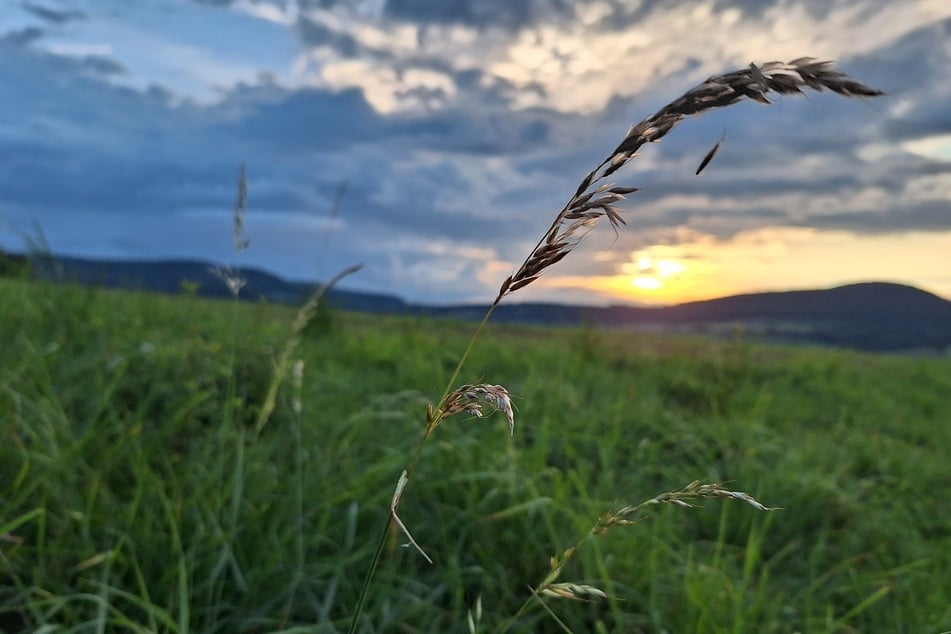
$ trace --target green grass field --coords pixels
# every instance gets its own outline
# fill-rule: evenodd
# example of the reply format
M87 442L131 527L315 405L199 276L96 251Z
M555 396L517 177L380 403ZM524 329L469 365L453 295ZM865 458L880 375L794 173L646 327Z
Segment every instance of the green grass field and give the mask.
M402 501L399 514L435 563L427 564L394 530L377 573L358 632L467 632L480 604L479 632L727 632L944 632L951 628L951 360L901 357L614 332L489 326L459 379L502 384L516 397L516 432L511 437L500 414L484 420L455 416L438 428ZM473 325L339 313L308 329L296 354L305 364L299 395L289 378L282 386L276 410L260 434L253 427L295 313L290 308L94 290L2 280L0 292L0 630L46 632L345 632L397 482L424 427L426 404L437 399L473 331ZM603 601L533 600L530 590L548 574L549 558L581 540L601 513L695 481L723 482L783 511L762 512L737 501L709 500L696 509L664 504L647 510L639 521L583 543L560 579L596 586L613 597Z

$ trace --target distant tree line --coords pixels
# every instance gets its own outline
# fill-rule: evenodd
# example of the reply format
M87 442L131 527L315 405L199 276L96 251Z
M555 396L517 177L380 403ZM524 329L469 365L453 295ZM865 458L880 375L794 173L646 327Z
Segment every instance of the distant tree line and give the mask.
M25 255L21 254L9 253L0 248L0 277L23 277L28 275L30 271L30 259Z

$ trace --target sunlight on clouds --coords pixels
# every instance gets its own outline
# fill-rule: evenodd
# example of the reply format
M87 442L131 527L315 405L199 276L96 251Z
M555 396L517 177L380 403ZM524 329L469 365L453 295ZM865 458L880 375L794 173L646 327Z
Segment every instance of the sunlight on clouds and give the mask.
M677 278L688 269L684 264L674 259L660 258L651 255L650 251L643 251L633 254L634 261L621 264L621 272L630 276L630 284L639 289L649 291L657 291L676 284Z
M802 56L804 50L813 56L838 58L869 51L949 12L937 6L901 4L887 5L870 16L861 2L835 7L825 16L814 16L802 5L784 3L766 10L761 20L743 19L737 8L718 12L710 2L696 5L692 11L684 11L682 6L670 6L650 12L642 21L621 31L598 28L590 22L598 8L576 9L579 19L522 32L505 50L498 51L488 68L491 73L525 90L516 96L515 107L545 106L564 111L589 112L603 108L613 96L638 94L685 68L686 60L698 60L698 67L690 72L698 80L731 64L744 64L752 60L785 59ZM854 33L861 29L862 37L842 37L842 33ZM541 85L544 94L528 88Z
M855 152L858 157L863 161L867 163L875 163L889 156L896 152L894 144L882 141L872 141L856 147Z
M419 26L408 22L387 22L372 11L357 11L358 15L354 15L353 12L313 9L304 14L310 19L334 32L348 35L365 48L371 51L393 55L410 55L418 53Z
M502 281L514 272L515 268L512 262L492 259L486 259L483 263L477 274L477 278L484 288L493 293L497 292L501 285ZM494 299L494 297L487 296L482 300L489 299Z
M659 4L637 22L620 29L604 25L614 9L611 3L600 1L573 4L574 15L566 19L553 18L512 34L491 27L478 29L455 25L426 24L388 19L368 4L360 10L340 4L328 9L310 9L303 14L332 32L353 39L361 49L360 58L347 57L325 45L317 45L298 67L298 73L334 78L333 87L359 87L372 96L371 103L385 113L420 105L414 102L402 103L396 94L407 79L394 74L402 60L414 59L417 66L448 66L449 72L480 71L487 87L500 80L516 88L510 95L514 108L546 107L565 112L590 113L604 108L612 98L643 94L647 89L666 90L663 82L689 69L689 81L698 81L731 65L744 65L753 60L789 59L806 54L826 58L841 58L871 51L941 17L951 15L951 9L929 2L886 4L871 13L863 2L839 3L820 16L810 12L803 3L784 3L768 7L759 18L747 17L737 8L718 9L712 0L706 0L686 11L682 5ZM338 72L357 60L366 66L365 72L348 74ZM325 65L338 65L338 70L326 70Z
M421 68L411 68L399 73L392 68L376 64L369 60L353 59L325 63L320 70L320 76L324 85L336 89L341 89L353 86L353 77L363 77L362 86L365 99L379 112L386 114L401 110L430 108L440 105L446 99L455 95L456 87L451 78L443 73ZM418 89L429 91L425 96L418 96L412 92Z
M588 3L583 3L576 7L576 18L583 24L587 26L593 26L597 24L605 18L611 15L612 7L610 3L606 2L590 2Z
M157 83L177 95L205 103L217 101L224 90L240 82L253 83L264 71L293 87L316 85L338 89L355 87L364 90L373 106L385 114L407 109L443 107L459 95L452 80L453 73L478 70L486 87L504 82L515 89L507 93L515 108L546 107L566 112L589 113L603 108L612 98L643 94L649 89L667 92L664 82L690 68L686 81L695 81L733 65L744 65L750 61L810 55L839 58L872 51L920 27L951 16L951 4L938 0L882 4L873 13L859 0L837 3L815 16L800 2L782 2L766 8L759 17L745 17L738 8L719 8L713 0L699 1L686 10L682 4L656 4L634 24L610 24L617 3L597 0L569 5L575 14L560 18L554 13L515 33L490 26L482 28L458 24L424 24L387 17L382 0L327 3L305 9L295 0L234 0L225 12L215 4L189 3L180 11L166 11L148 4L112 13L88 11L101 14L72 24L69 33L48 33L39 45L59 55L106 55L130 71L108 80L141 89ZM338 50L329 42L294 42L288 29L304 17L355 45L357 52ZM401 98L401 94L419 88L444 91L446 99ZM407 64L418 69L401 75ZM678 76L677 87L686 79Z
M420 37L419 27L409 23L386 23L377 15L370 13L360 20L354 20L352 15L325 10L311 10L305 15L332 32L352 38L365 52L359 57L346 57L329 45L316 46L298 58L292 69L293 75L305 84L336 90L359 87L374 110L383 114L414 110L440 108L457 95L457 86L450 75L427 67L423 64L403 68L398 64L383 60L393 57L408 57L418 55L422 58L431 57L419 48L426 41L424 48L439 54L452 51L451 40L474 43L475 37L462 28L428 30L425 39ZM434 31L442 31L442 37Z
M951 162L951 134L944 134L942 135L936 135L916 140L903 143L902 146L905 150L912 153L930 159L945 162Z

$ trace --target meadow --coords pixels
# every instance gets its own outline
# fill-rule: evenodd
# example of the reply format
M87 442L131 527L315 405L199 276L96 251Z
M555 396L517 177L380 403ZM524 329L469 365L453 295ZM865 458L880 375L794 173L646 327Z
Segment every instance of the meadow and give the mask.
M216 303L187 293L173 298L8 278L0 280L0 434L0 630L15 632L652 632L934 632L951 630L951 519L946 462L951 449L949 359L861 355L840 351L758 345L737 331L732 342L599 330L496 327L489 318L500 303L566 257L602 218L618 231L624 223L618 203L638 189L605 180L688 117L747 99L769 104L768 95L827 89L848 97L881 95L822 61L803 58L749 67L710 78L631 128L614 151L587 175L520 266L504 281L480 325L335 312L317 303L320 291L299 309L239 301L243 281L237 267L217 271L234 299ZM234 250L243 252L246 176L242 167L233 217Z
M939 632L951 630L951 509L947 460L951 452L951 368L947 359L868 355L834 350L758 345L739 334L731 341L574 329L490 327L471 355L461 379L506 384L517 407L514 436L500 413L484 419L456 415L435 431L399 513L435 563L427 563L396 530L390 532L358 631L441 632L559 631L592 632ZM425 414L471 336L472 324L327 312L307 326L295 354L303 372L282 382L273 414L259 433L254 426L296 313L287 307L97 290L7 279L0 282L0 422L0 629L7 632L335 632L347 628L405 457L420 440ZM737 500L706 500L692 508L667 503L646 509L633 523L585 540L562 571L562 579L599 588L609 596L600 600L534 599L530 591L550 572L550 558L580 541L603 513L697 481L724 483L781 510L762 512Z

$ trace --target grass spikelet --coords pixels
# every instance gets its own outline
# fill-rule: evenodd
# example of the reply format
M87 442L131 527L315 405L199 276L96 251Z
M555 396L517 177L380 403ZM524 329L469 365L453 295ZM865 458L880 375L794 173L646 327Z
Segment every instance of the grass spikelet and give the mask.
M608 594L594 586L583 584L579 584L568 582L559 583L553 584L538 592L541 596L559 599L561 598L579 601L598 601L609 598Z
M233 242L236 253L242 253L250 244L250 240L246 235L244 218L245 217L247 198L247 182L246 165L242 163L239 170L238 189L233 211Z
M591 529L574 544L566 549L559 555L550 556L549 571L545 577L532 592L532 595L512 617L502 631L506 631L529 606L533 597L541 602L543 597L554 598L564 598L587 601L612 597L593 586L568 582L558 582L565 566L579 549L590 539L604 534L613 527L634 525L637 521L634 517L649 507L667 504L688 508L694 507L693 501L712 498L729 499L743 502L761 511L771 511L780 509L766 506L745 492L729 490L719 483L704 484L700 481L694 481L680 489L663 493L634 505L626 506L614 511L610 511L599 517ZM543 607L554 617L549 608L542 602Z
M472 416L482 418L493 411L502 411L508 424L510 435L514 435L514 411L508 391L501 385L482 384L472 385L466 384L456 389L448 395L439 409L434 411L430 409L428 420L427 434L431 434L440 423L447 418L456 414L464 412ZM491 411L486 412L483 406L489 406Z
M722 143L725 139L725 134L724 134L704 157L701 161L695 172L695 175L699 175L706 167L714 157L718 151Z
M250 244L250 239L246 236L245 225L245 218L247 199L247 176L245 164L242 163L239 170L236 199L234 204L232 218L232 236L235 253L239 256L245 251ZM240 273L239 266L229 266L225 267L215 266L207 270L220 279L227 287L232 297L238 298L242 289L246 284L246 280Z
M747 493L728 489L719 483L704 484L700 481L694 481L678 490L666 492L633 506L626 506L606 514L600 518L592 530L593 534L603 534L613 526L633 524L631 517L650 506L665 504L672 504L685 508L691 508L696 506L693 502L704 499L719 498L744 502L757 510L766 512L782 509L778 507L769 507L763 504Z

